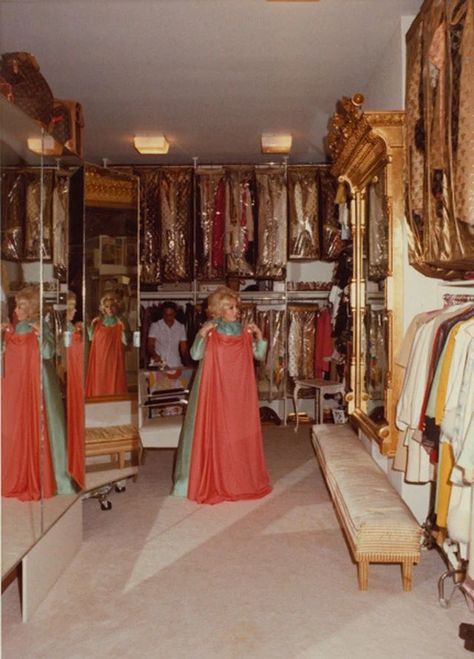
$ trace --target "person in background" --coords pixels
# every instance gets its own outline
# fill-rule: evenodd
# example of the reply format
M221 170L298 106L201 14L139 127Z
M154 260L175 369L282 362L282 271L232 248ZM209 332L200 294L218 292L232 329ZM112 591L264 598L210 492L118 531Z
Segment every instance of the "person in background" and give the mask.
M147 344L150 363L155 364L161 364L165 367L171 369L180 368L190 363L186 331L184 325L176 319L177 307L175 303L171 301L166 301L162 306L162 310L163 318L151 324L149 331Z
M194 380L179 442L174 479L173 495L186 497L199 503L215 504L219 502L261 498L271 491L264 456L254 364L254 359L265 359L267 344L260 329L254 322L243 325L239 322L239 294L227 287L221 285L208 299L208 314L211 319L200 328L191 349L192 359L201 360Z

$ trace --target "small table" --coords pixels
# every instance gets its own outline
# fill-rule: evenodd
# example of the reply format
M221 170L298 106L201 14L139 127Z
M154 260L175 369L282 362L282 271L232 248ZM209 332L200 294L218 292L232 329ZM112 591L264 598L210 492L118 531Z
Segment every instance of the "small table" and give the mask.
M345 386L343 382L327 380L321 378L309 379L301 379L295 378L294 383L294 387L293 398L296 418L295 431L297 433L299 424L298 407L298 392L302 389L313 389L315 393L315 424L319 424L323 423L323 402L325 394L335 394L339 393L344 395Z

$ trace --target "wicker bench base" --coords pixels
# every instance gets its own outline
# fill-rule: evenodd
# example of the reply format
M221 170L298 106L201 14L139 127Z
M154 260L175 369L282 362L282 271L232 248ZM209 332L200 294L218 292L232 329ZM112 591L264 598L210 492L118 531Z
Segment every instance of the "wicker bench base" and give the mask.
M368 563L401 563L402 583L404 592L411 590L413 564L419 562L421 529L406 506L381 470L369 456L354 433L348 426L323 424L313 426L312 441L338 516L358 569L358 584L360 590L368 590Z
M125 453L138 451L138 463L140 463L142 450L141 443L137 428L128 424L122 425L102 427L92 427L86 428L85 435L85 453L86 457L104 455L117 456L120 470L125 467Z

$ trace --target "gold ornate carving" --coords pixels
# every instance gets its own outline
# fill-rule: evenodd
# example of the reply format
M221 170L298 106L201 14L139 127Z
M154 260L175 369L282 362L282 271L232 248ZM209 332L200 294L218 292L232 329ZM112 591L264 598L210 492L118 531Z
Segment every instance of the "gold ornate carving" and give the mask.
M401 383L399 370L394 361L403 333L402 301L404 197L403 193L404 133L404 113L399 111L362 112L363 96L358 94L350 98L344 97L337 104L335 113L332 118L327 143L332 160L331 173L349 186L351 195L350 222L353 238L354 268L350 291L353 326L353 350L350 366L351 395L346 397L351 422L364 434L376 441L382 454L393 454L396 445L395 408ZM383 295L386 327L386 366L383 397L384 419L376 422L369 414L369 396L366 388L365 375L368 365L364 335L367 281L366 249L368 226L367 222L368 186L374 183L374 176L380 175L381 169L386 180L382 203L382 214L388 223L387 232L388 253L387 270Z
M88 206L100 207L131 208L136 208L136 200L137 188L136 181L128 176L126 177L114 172L106 173L97 170L93 168L87 168L85 174L85 199Z
M392 128L399 129L404 123L403 112L363 112L361 106L364 99L361 94L355 94L352 98L344 97L337 104L336 112L331 119L329 135L327 139L328 147L333 162L331 173L337 177L344 173L354 189L361 189L366 185L368 180L383 163L383 158L387 159L387 148L385 140L377 129L382 127L386 130Z

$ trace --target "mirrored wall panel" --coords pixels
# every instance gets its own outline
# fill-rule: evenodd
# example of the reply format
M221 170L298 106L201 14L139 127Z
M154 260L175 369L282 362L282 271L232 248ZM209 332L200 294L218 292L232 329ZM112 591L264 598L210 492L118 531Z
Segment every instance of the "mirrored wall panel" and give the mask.
M82 230L83 204L82 163L58 144L51 156L49 138L40 125L0 96L1 274L1 327L2 487L2 575L8 574L29 549L77 497L84 483L83 410L83 361L79 358L74 375L70 375L69 345L67 326L67 302L71 285L69 264L71 225L76 224L80 235ZM71 388L74 384L77 402L73 406ZM68 433L72 425L76 434Z
M138 351L134 344L133 337L138 328L138 217L138 179L133 176L108 169L87 165L85 172L85 324L87 339L86 399L121 398L137 395L138 370Z

